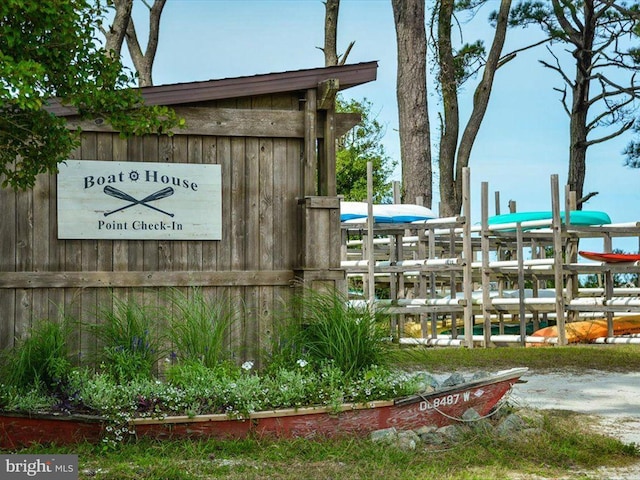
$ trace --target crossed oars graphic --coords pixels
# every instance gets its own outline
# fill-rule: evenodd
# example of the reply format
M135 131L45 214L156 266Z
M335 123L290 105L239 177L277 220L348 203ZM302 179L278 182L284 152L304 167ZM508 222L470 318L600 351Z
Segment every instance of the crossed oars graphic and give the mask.
M174 194L174 189L171 187L166 187L139 200L128 194L120 190L109 185L106 185L103 190L105 194L123 200L131 202L131 203L115 210L103 213L105 217L139 204L167 215L174 218L174 214L165 211L147 203L156 200L168 197Z

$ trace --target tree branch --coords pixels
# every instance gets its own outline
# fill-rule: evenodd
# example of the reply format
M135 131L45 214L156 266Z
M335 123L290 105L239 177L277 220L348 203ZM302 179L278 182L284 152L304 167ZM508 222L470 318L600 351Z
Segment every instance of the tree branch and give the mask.
M577 199L577 203L578 207L579 207L585 203L593 197L599 194L599 192L591 192L578 200Z
M585 142L586 147L589 147L595 144L602 143L617 137L629 130L635 122L632 120L623 125L623 126L616 131L606 136L591 140Z
M344 54L339 57L338 65L344 65L350 52L352 48L355 44L355 41L352 41L347 48L347 49Z

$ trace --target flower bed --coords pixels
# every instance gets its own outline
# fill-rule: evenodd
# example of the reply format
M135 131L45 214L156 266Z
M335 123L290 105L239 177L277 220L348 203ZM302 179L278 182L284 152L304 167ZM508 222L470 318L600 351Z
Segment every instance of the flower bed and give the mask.
M387 367L389 346L388 327L383 313L352 306L337 294L320 294L306 291L300 303L289 307L294 317L283 316L283 324L273 329L273 348L255 358L244 358L230 348L228 340L239 316L228 305L204 298L197 289L187 294L178 291L163 311L150 310L143 305L113 299L113 304L93 326L97 348L95 357L83 365L76 365L78 357L67 350L69 336L74 334L73 323L48 321L37 324L16 346L3 357L1 362L0 411L10 413L39 414L75 417L78 413L99 417L105 443L115 444L129 437L133 420L143 418L160 419L179 416L223 415L230 420L251 418L255 412L312 407L340 410L344 404L361 404L407 396L431 388L434 380L425 374L409 375ZM84 435L80 429L75 436Z
M414 429L426 426L443 426L465 420L471 410L476 418L483 418L490 413L526 369L514 369L494 375L469 380L457 385L393 400L323 406L257 411L235 417L228 414L178 415L162 415L130 417L123 415L120 425L111 418L74 415L64 416L39 415L33 416L0 415L0 448L12 449L33 443L50 443L67 444L82 441L113 443L128 438L130 434L158 439L194 438L211 437L220 439L243 438L249 435L279 437L333 437L343 435L366 435L373 431L387 428Z

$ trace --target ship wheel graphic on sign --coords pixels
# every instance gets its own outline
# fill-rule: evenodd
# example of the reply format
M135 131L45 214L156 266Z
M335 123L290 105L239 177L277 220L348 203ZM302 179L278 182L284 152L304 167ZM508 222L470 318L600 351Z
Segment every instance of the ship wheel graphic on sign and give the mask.
M108 185L103 188L104 193L115 198L116 198L130 202L129 204L112 211L103 213L105 217L115 213L137 205L142 205L174 218L174 214L165 211L147 203L153 201L168 197L174 194L174 189L171 187L166 187L139 200L128 194L120 190L109 185Z

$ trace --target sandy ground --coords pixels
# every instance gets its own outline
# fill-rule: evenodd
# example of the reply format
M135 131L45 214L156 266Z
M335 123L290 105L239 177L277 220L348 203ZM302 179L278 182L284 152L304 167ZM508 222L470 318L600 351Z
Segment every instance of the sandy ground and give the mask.
M529 372L521 378L527 383L519 383L514 386L511 398L514 403L540 409L554 409L569 410L597 416L608 433L619 438L626 443L635 443L640 445L640 372L628 373L616 373L593 371L579 374L570 374L562 372L544 373Z
M634 443L640 446L640 372L628 373L615 373L596 371L573 374L565 372L539 373L529 371L522 379L527 383L519 383L515 385L511 395L511 401L518 405L540 409L556 409L576 411L594 416L594 421L599 423L604 433L617 438L626 443ZM603 470L595 472L582 472L581 478L599 478L611 480L640 480L640 463L625 469ZM577 478L570 476L566 478Z

